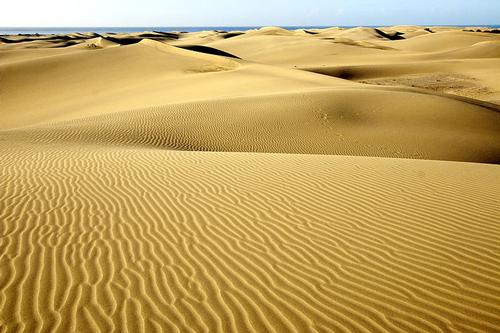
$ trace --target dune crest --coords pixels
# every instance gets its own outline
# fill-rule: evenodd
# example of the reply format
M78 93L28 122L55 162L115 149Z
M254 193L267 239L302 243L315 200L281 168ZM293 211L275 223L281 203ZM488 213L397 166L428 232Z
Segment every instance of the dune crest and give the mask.
M75 47L94 48L99 48L116 47L122 45L120 44L112 41L103 37L99 37L95 38L89 39L84 42L80 44L75 45Z

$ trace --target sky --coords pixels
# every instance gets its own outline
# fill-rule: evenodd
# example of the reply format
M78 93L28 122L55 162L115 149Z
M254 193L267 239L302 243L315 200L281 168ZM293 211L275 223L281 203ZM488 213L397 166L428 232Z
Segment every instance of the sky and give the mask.
M394 25L398 24L423 25L467 25L500 24L500 0L356 0L213 0L209 1L197 0L79 0L0 0L0 26L5 27L141 27L170 26L257 26L274 25L283 26Z

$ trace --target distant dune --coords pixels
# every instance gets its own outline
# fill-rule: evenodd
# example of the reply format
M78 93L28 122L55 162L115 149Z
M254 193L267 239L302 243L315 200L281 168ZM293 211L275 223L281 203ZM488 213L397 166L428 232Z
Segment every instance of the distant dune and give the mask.
M65 35L0 36L0 332L490 332L500 332L500 168L500 35L486 28L460 28L397 26L375 28L287 30L273 26L255 30L116 34L77 33Z

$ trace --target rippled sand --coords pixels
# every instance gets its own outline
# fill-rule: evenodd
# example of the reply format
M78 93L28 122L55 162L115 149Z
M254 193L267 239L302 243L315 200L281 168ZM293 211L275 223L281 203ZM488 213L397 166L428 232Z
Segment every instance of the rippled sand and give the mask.
M474 32L451 28L401 26L376 29L361 28L288 31L271 27L246 32L148 33L121 35L78 34L42 36L0 36L0 332L342 332L500 332L500 168L500 35L490 32Z

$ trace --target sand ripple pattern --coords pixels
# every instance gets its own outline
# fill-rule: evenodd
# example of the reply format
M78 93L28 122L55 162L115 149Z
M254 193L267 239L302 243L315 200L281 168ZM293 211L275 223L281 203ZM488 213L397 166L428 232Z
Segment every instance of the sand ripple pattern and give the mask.
M500 194L498 166L447 162L330 156L187 152L105 147L44 147L0 144L0 332L394 332L500 332Z
M228 152L248 152L340 155L409 158L490 163L500 163L500 113L480 106L436 96L417 95L418 104L422 109L417 112L403 111L408 100L415 98L414 94L403 91L366 91L362 89L321 89L303 93L299 92L248 97L241 97L172 104L142 109L136 109L95 116L62 121L49 121L42 124L0 131L0 142L36 143L45 144L64 143L74 145L106 145L176 150Z

